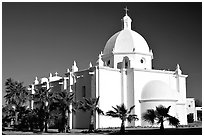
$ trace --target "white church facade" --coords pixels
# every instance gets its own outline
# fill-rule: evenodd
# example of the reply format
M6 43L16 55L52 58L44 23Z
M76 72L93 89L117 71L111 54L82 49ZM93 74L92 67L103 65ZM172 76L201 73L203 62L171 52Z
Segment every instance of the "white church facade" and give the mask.
M163 105L167 107L171 105L170 111L170 115L177 117L180 121L181 125L187 125L186 95L186 81L187 75L183 75L178 63L175 67L175 71L157 70L152 68L153 53L146 41L140 34L131 29L131 19L127 14L122 18L123 24L123 29L112 36L107 42L103 51L99 55L95 67L90 62L89 68L83 70L79 70L75 61L72 68L68 69L64 77L57 76L57 74L53 77L51 73L49 78L43 78L40 80L36 79L33 86L46 82L48 89L55 81L60 85L62 90L65 89L69 92L75 92L75 100L83 100L83 96L87 98L100 96L99 105L100 109L106 112L112 109L112 106L119 105L123 103L129 108L134 105L136 106L132 112L138 116L139 120L131 123L126 123L126 126L146 126L151 124L144 122L141 118L142 114L148 109L155 109L156 106ZM71 114L71 121L70 119L71 128L87 128L89 123L89 113L78 112L75 114ZM116 127L120 126L121 121L118 119L96 114L95 118L96 128Z

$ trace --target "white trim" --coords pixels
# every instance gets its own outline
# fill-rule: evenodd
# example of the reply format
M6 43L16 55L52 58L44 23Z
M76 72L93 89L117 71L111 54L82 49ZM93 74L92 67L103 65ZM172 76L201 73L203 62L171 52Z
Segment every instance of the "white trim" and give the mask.
M147 53L133 52L113 52L113 56L114 55L120 54L118 55L123 54L138 54L142 55L153 56L151 53Z
M134 71L138 71L149 72L160 73L169 74L173 74L174 76L175 72L176 71L172 71L160 70L148 69L144 69L134 68L133 67ZM181 77L188 77L188 75L178 75Z
M112 71L116 71L120 72L120 69L111 68L106 66L98 66L99 69L103 69Z
M128 54L136 54L145 55L153 57L153 54L151 53L147 53L133 52L110 52L112 53L102 55L103 58L106 58L114 55L118 55L123 54L121 55Z
M176 105L186 105L186 103L176 103Z
M178 100L172 99L143 99L139 100L140 103L147 102L152 102L156 101L157 102L158 101L162 101L166 102L167 101L176 102Z

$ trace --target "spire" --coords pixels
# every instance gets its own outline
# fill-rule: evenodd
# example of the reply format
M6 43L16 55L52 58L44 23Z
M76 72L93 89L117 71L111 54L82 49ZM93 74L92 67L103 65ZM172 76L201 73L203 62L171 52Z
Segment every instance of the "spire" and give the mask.
M125 15L122 20L123 22L123 29L131 29L131 24L132 20L131 19L128 15L127 13L129 9L126 7L125 9L124 7L125 13Z
M90 69L92 67L92 63L90 61L89 66Z
M38 78L36 76L35 79L34 84L36 84L34 85L39 84Z
M181 72L180 66L181 65L177 64L175 72L177 73L175 74L181 75L182 71Z
M180 69L180 65L178 63L177 65L177 69Z
M52 73L50 73L49 77L52 77Z
M98 58L97 62L96 62L98 66L103 66L102 55L102 54L101 52L98 56Z
M68 67L67 69L67 73L71 72L70 71Z
M76 66L76 62L74 60L73 65Z
M72 68L72 72L74 72L78 71L78 68L75 61L74 62Z

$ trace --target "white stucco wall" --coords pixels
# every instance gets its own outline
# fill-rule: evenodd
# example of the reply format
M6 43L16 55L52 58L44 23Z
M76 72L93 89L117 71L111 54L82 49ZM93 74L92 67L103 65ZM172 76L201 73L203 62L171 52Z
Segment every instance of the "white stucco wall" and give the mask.
M152 70L144 70L134 69L134 89L136 93L134 97L135 97L135 105L141 98L141 94L142 90L146 83L153 80L159 80L164 82L169 85L170 88L174 90L177 89L176 80L175 75L173 75L173 72L168 72L170 71L164 72L166 71ZM179 106L179 110L178 112L178 107L174 104L170 104L173 102L169 102L167 101L165 102L146 103L145 104L148 106L143 105L141 106L141 113L139 113L138 114L140 119L139 121L142 125L141 114L145 109L146 108L150 108L154 106L152 105L166 104L168 107L168 105L172 105L171 109L170 110L173 115L177 117L179 115L180 120L183 124L186 120L185 106ZM185 99L185 84L184 79L180 84L184 84L179 87L183 87L179 90L184 94L181 94L182 97L180 98ZM138 104L137 108L136 106L136 111L140 109ZM177 110L177 113L174 112L176 112Z
M138 94L135 92L134 85L134 73L133 69L128 69L126 73L127 75L127 88L126 86L127 90L127 101L126 105L128 109L134 105L135 105L135 107L132 111L132 114L134 114L138 115L140 112L140 108L139 101L135 101L134 98L135 98L135 94ZM129 126L135 126L140 125L138 121L134 121L130 123L128 122L126 122L126 125Z
M110 68L105 67L101 67L97 70L98 72L98 84L100 100L100 104L99 106L105 113L110 110L113 110L112 106L120 105L121 103L121 76L119 70L115 70ZM101 128L110 127L119 127L121 123L120 119L118 118L114 118L106 116L102 116L100 115L99 127Z
M73 81L73 85L71 87L73 91L75 94L75 100L77 101L81 100L82 101L84 100L83 97L89 98L92 97L92 85L91 87L92 79L92 75L89 74L89 70L87 69L88 70L80 71L74 73L75 83ZM81 129L90 127L89 126L90 118L90 112L85 112L81 110L80 110L75 113L77 114L73 114L73 128L77 128ZM83 87L85 88L85 92L82 90L84 90Z
M128 57L130 61L130 68L139 68L146 69L144 68L151 69L152 67L152 60L150 55L141 54L131 53L121 54L117 53L119 54L114 54L114 68L117 68L117 64L120 62L122 62L124 57ZM145 60L143 61L145 62L141 63L141 59Z
M188 115L186 108L187 108L186 101L186 76L180 76L178 77L177 78L177 85L178 97L178 101L175 103L177 104L176 107L177 117L179 118L181 126L182 125L187 125L187 113Z

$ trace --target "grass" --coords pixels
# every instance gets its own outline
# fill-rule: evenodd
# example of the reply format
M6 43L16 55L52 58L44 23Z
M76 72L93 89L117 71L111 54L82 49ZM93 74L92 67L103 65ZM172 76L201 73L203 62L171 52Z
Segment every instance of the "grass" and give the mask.
M162 132L158 129L160 128L142 127L127 127L125 132L124 135L202 135L202 122L198 122L196 123L191 123L188 125L182 126L182 125L177 128L166 128L164 132ZM14 131L10 129L8 129L2 132L3 135L59 135L57 134L62 135L121 135L120 131L119 133L120 128L119 127L117 128L111 128L99 129L97 130L93 133L89 133L88 130L78 129L71 129L71 133L58 133L57 129L50 129L49 128L48 133L40 132L30 132Z
M174 129L176 128L171 129L173 128L169 129L165 129L164 132L161 132L160 129L154 129L156 128L148 129L147 129L143 128L145 129L126 130L124 134L125 135L202 135L202 128L180 128ZM121 133L117 131L118 132L113 132L109 134L113 135L120 135Z
M129 128L125 131L124 135L202 135L202 128L176 128L178 129L172 128L166 129L164 130L166 131L162 132L157 128ZM96 132L92 133L87 132L84 130L74 129L70 131L72 132L70 133L58 133L58 132L53 130L48 132L49 133L40 132L32 133L34 132L29 132L15 131L7 130L2 132L2 134L7 135L47 135L51 134L62 135L88 135L121 135L121 132L120 134L119 129L109 129L97 130Z

